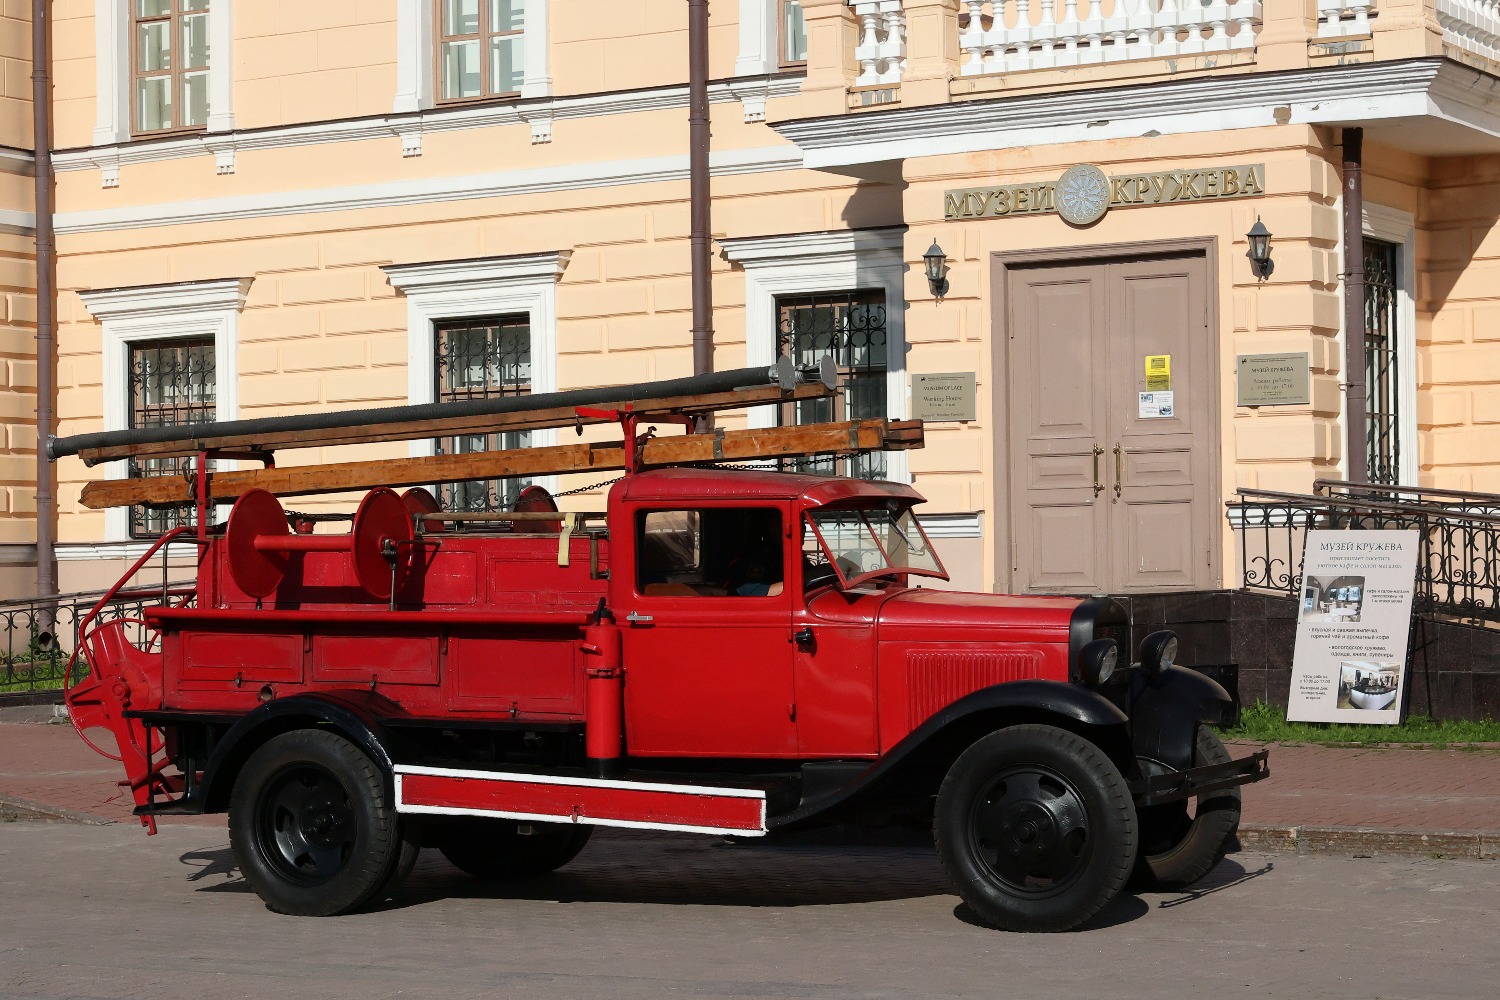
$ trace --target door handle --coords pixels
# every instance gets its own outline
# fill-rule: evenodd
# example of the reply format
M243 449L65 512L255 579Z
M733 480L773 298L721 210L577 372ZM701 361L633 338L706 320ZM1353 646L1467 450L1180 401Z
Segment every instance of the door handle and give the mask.
M1113 502L1117 502L1121 495L1122 487L1123 448L1118 442L1113 449L1115 460L1115 470L1114 497Z
M1092 463L1093 473L1093 497L1096 499L1105 488L1104 484L1100 480L1100 458L1104 453L1104 449L1096 444L1093 447Z
M810 651L814 649L816 644L814 632L811 627L804 626L796 631L793 636L793 640L799 649Z
M626 617L626 621L631 624L651 624L655 621L652 615L642 615L635 611L631 611Z

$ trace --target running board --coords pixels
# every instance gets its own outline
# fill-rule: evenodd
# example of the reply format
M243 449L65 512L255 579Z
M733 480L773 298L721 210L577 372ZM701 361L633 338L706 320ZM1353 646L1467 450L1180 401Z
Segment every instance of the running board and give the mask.
M395 768L395 806L400 813L491 817L697 833L760 836L766 833L767 800L764 790L535 774L399 765Z

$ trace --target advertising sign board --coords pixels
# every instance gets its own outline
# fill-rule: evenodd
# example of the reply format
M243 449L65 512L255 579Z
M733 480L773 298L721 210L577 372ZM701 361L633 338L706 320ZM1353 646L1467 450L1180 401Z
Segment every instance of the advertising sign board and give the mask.
M1307 534L1287 718L1292 721L1398 724L1400 720L1419 536L1416 530L1312 531Z

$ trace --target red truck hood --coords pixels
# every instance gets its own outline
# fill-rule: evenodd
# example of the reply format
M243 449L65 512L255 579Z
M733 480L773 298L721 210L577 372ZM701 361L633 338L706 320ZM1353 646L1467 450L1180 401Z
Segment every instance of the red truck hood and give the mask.
M879 612L879 637L882 641L895 640L919 641L958 640L969 638L998 639L1002 631L1017 630L1030 642L1045 638L1065 642L1073 612L1082 601L1077 598L965 593L927 589L912 589L893 595L882 603Z

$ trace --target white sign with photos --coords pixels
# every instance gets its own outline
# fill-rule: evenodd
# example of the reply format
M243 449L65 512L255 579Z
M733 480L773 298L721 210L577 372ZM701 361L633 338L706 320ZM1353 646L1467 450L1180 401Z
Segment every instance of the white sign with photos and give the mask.
M1287 718L1292 721L1399 724L1419 538L1416 530L1314 530L1307 533Z

